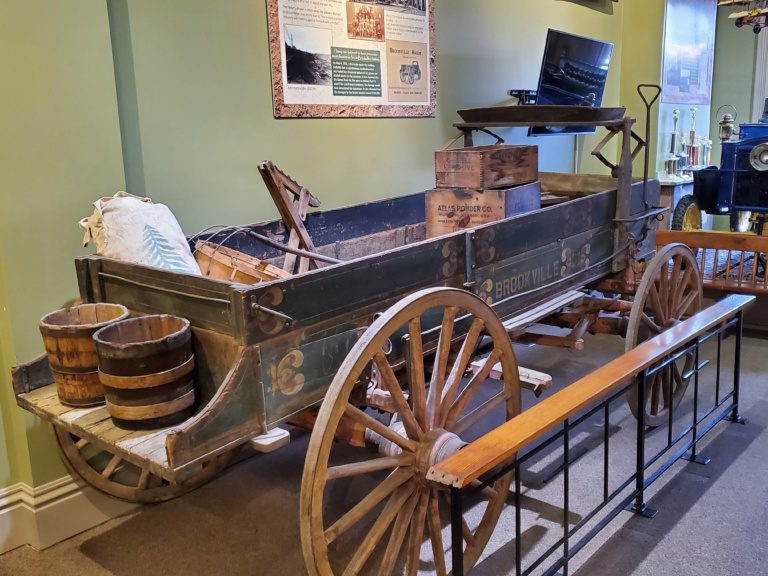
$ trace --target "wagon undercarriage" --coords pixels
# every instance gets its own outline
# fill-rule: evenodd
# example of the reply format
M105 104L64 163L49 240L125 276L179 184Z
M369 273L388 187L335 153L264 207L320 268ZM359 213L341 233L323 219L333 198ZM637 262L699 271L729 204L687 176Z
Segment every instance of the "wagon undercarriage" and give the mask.
M438 574L445 574L441 511L447 506L441 490L426 479L429 469L476 437L479 423L502 423L520 413L521 382L512 342L542 344L581 349L585 333L609 333L625 337L628 350L697 312L701 306L701 281L693 254L682 245L669 245L654 256L654 225L659 197L658 182L632 182L631 163L639 149L630 118L603 123L610 133L595 151L617 177L541 174L542 191L560 197L558 203L530 213L432 239L425 238L423 193L308 216L306 226L324 260L297 264L300 274L252 286L178 274L92 256L77 260L77 272L83 301L121 303L136 314L171 313L188 319L193 327L200 403L192 419L162 430L130 431L114 427L105 407L73 408L60 404L46 359L18 368L13 375L18 404L52 423L65 458L85 480L112 496L143 503L170 499L205 482L229 462L236 450L257 437L265 447L270 434L286 423L312 429L302 488L302 543L309 570L315 574L359 573L391 524L392 529L382 560L382 574L399 562L413 575L424 553L434 558ZM654 426L681 400L691 376L692 357L685 355L662 370L650 384L644 422ZM287 257L258 236L288 242L288 234L279 221L245 228L216 229L205 238L277 265ZM504 503L512 475L506 475L487 491L481 523L465 529L465 565L472 566L484 549ZM326 518L324 500L335 482L368 474L383 475L377 487L337 518ZM600 153L609 138L622 133L621 161L613 166ZM379 515L372 527L351 546L348 541L360 521L376 510ZM372 449L334 458L338 443ZM561 333L530 331L532 325L561 329Z

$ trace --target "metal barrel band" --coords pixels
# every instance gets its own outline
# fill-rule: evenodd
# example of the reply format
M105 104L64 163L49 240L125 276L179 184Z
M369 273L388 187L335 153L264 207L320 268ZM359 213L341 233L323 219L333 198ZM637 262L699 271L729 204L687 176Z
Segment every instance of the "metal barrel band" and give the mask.
M179 397L165 402L150 405L132 406L126 406L107 402L108 411L112 417L124 420L140 420L168 416L193 405L195 401L195 390L193 389Z
M98 370L94 370L95 366L75 367L69 367L51 364L51 370L52 372L64 375L85 375L94 374L98 373Z
M189 375L195 369L195 363L194 356L190 356L184 363L171 369L162 372L146 375L124 376L120 376L109 374L99 370L99 378L103 385L111 388L122 389L135 389L159 387Z

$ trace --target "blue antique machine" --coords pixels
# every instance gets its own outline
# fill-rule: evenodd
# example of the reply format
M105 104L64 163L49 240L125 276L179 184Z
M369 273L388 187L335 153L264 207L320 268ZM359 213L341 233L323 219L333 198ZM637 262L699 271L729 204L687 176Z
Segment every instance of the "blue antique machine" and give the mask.
M766 100L765 112L759 123L741 123L738 135L740 139L735 141L729 140L731 135L727 129L723 132L721 122L722 150L720 167L711 167L694 172L694 195L682 198L675 210L675 222L692 221L683 217L684 213L693 210L699 210L712 214L731 214L731 228L736 231L744 232L753 226L758 234L762 234L765 222L768 217L768 100Z

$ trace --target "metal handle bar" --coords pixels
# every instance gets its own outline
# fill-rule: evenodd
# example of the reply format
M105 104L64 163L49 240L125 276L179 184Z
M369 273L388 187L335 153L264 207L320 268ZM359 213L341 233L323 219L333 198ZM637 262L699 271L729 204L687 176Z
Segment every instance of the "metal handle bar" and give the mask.
M660 96L662 91L662 87L656 84L641 84L637 86L637 91L644 103L646 107L650 109ZM656 93L653 99L649 101L643 91L642 88L652 88L656 89Z

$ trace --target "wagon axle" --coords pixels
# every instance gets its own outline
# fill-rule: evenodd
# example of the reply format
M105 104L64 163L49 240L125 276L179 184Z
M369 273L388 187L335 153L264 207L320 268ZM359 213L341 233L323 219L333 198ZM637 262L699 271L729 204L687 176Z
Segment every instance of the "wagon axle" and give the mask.
M414 450L414 466L415 476L421 480L426 480L426 476L430 467L457 452L467 444L458 435L440 428L427 432L419 441ZM365 434L366 442L377 444L379 453L385 456L397 456L403 454L403 448L395 442L384 437L371 429L366 429ZM401 421L395 421L388 426L389 430L404 440L408 438L405 427Z

